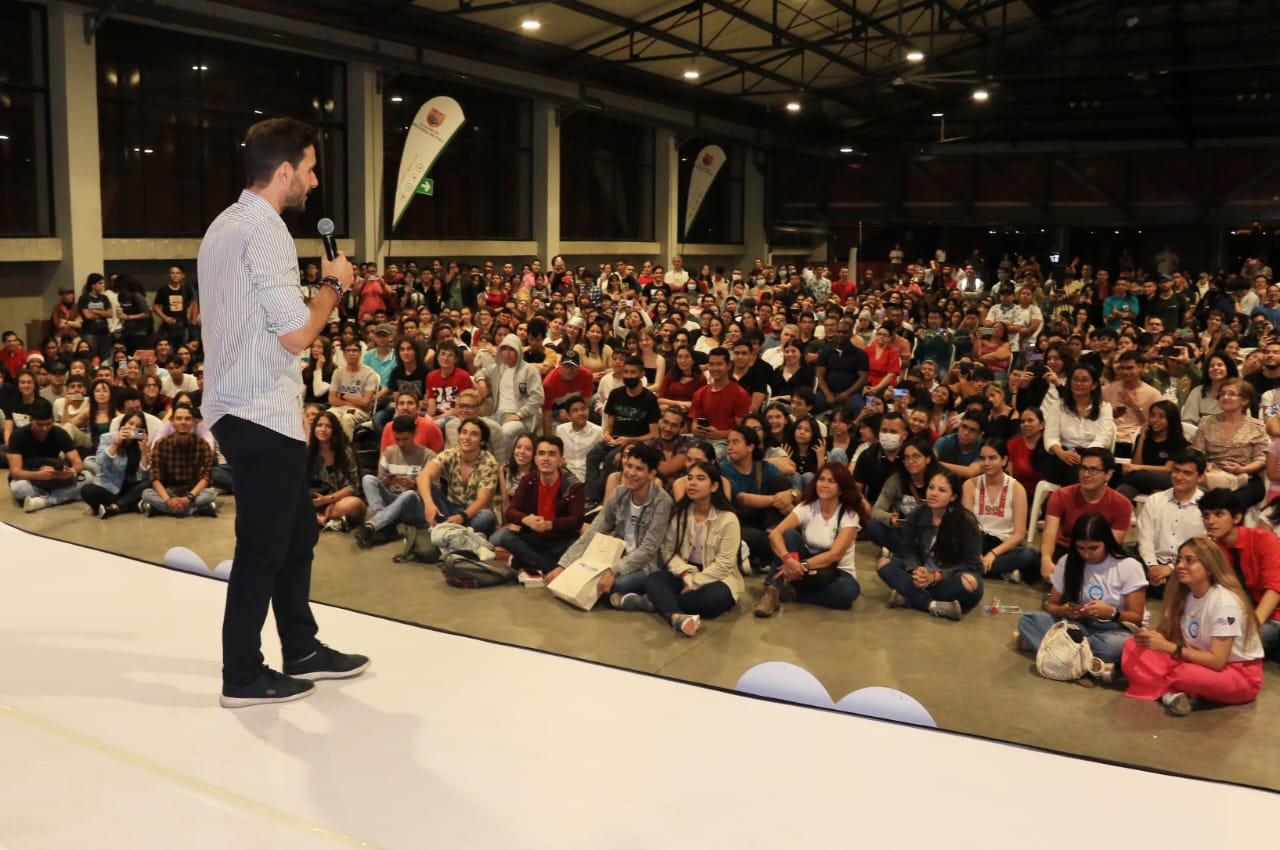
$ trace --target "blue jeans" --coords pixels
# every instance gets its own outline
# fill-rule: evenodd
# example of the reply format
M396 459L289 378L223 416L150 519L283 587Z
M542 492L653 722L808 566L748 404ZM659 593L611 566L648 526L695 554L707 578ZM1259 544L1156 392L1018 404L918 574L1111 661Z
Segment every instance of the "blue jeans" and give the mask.
M156 490L149 487L142 492L141 502L149 507L152 514L157 514L175 516L191 516L197 512L209 510L212 506L216 497L216 490L209 486L193 497L184 511L179 514L172 510L165 500L161 498ZM181 491L169 490L170 496L189 496L189 494Z
M498 527L497 515L491 510L482 509L465 522L465 526L487 537ZM443 488L437 484L433 484L431 489L433 501L442 518L457 514L465 514L466 505L457 505L449 501Z
M74 480L70 483L52 490L42 488L34 482L26 480L10 481L11 495L21 504L27 497L42 497L47 499L50 507L80 500L80 491L85 482Z
M1093 655L1106 663L1119 663L1124 645L1132 634L1123 626L1114 622L1089 619L1076 620L1086 634ZM1023 614L1019 619L1017 626L1019 634L1037 651L1048 630L1059 619L1045 611L1034 611Z
M988 576L992 578L1006 578L1012 571L1020 571L1022 579L1028 580L1038 574L1038 567L1040 560L1040 555L1038 551L1026 545L1019 545L995 558Z
M620 594L635 593L644 593L647 580L650 574L640 571L636 571L624 575L618 576L613 585L611 593L615 592Z
M555 568L559 560L575 541L577 536L542 537L522 531L516 532L503 527L490 534L490 542L495 547L502 547L510 551L520 569L546 573Z
M1280 658L1280 620L1276 620L1272 619L1263 624L1260 630L1260 636L1266 656L1270 658Z
M721 581L712 582L684 592L682 580L667 570L660 570L647 576L644 588L646 594L663 620L670 624L673 616L679 614L695 614L707 619L712 619L731 609L736 604L728 585Z
M836 609L849 610L860 594L860 586L855 577L843 570L836 569L836 580L824 587L811 590L805 589L803 581L793 583L797 592L795 598L797 602ZM783 539L788 551L798 553L803 561L819 552L811 549L804 543L803 537L797 528L783 533ZM777 585L781 583L777 577L777 573L782 563L776 556L765 581L766 585Z
M376 531L401 523L421 528L426 525L425 510L420 497L415 490L407 490L399 494L392 494L376 475L365 475L362 479L362 489L372 514L367 523Z
M964 611L970 610L980 602L983 594L983 577L975 573L953 573L935 584L922 588L914 586L910 567L900 558L895 557L877 571L880 578L888 586L899 593L911 607L921 611L928 611L932 601L958 601ZM964 586L962 576L968 574L977 580L977 588L971 591Z
M867 525L867 535L872 542L881 547L888 549L892 556L899 557L905 548L905 543L898 529L875 519L870 519Z

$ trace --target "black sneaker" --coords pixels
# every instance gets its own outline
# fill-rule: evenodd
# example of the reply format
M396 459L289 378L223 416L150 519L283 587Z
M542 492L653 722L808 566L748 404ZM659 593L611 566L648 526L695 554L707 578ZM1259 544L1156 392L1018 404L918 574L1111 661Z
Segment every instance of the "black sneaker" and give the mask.
M299 660L285 662L284 669L287 676L308 680L342 679L358 676L368 668L371 662L367 656L340 653L320 643L314 652Z
M375 531L369 525L363 524L355 529L352 535L355 541L360 549L369 549L372 545L371 537Z
M288 702L310 697L315 691L314 683L298 678L292 678L269 668L264 668L262 674L251 683L241 686L224 685L220 699L221 706L227 708L236 708L256 705Z

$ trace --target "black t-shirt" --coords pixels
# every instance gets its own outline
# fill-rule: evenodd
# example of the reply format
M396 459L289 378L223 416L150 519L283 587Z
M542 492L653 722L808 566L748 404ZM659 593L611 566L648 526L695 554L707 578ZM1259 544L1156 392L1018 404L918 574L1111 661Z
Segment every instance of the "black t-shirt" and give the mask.
M110 303L105 295L94 295L89 292L80 297L77 303L78 308L82 310L107 310L111 309ZM83 334L103 336L108 330L108 323L106 318L85 318L81 330Z
M147 314L142 318L122 320L122 331L127 336L147 335L153 330L149 304L143 295L130 292L124 292L119 295L120 308L125 315Z
M659 420L661 413L656 395L646 388L637 396L631 396L624 385L613 390L606 401L605 413L614 417L612 433L618 437L642 437L649 433L651 425Z
M35 471L44 466L51 466L64 462L64 454L75 449L74 442L66 431L58 427L51 427L44 441L38 441L29 426L15 431L10 441L9 453L21 455L24 470Z
M769 394L769 378L772 377L771 373L766 377L762 377L761 373L753 367L759 363L753 365L744 375L740 377L734 376L734 380L750 394L761 393L767 398Z
M180 325L186 322L186 310L195 300L195 295L193 287L184 283L178 290L173 289L167 284L159 288L156 297L156 304L166 316L177 320Z
M887 459L878 445L871 445L860 456L855 466L854 479L862 485L865 496L870 503L874 504L884 484L892 475L905 471L900 456L893 460Z
M395 394L405 390L415 390L420 399L425 397L425 381L428 371L422 363L412 372L407 374L403 364L397 363L390 373L386 386Z

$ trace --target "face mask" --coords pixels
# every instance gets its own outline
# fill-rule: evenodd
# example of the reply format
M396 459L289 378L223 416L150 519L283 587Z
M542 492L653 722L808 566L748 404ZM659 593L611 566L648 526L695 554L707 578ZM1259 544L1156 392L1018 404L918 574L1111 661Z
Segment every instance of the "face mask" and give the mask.
M641 382L641 378L637 377L628 377L623 380L625 386L630 389L633 389L640 386Z
M880 435L879 440L882 449L889 452L896 452L901 444L901 436L897 434L888 433Z

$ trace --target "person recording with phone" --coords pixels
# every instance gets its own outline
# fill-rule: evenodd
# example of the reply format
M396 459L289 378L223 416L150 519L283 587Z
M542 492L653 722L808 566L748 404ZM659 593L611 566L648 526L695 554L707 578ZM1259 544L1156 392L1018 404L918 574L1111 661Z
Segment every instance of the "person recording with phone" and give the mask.
M81 498L100 519L108 519L123 513L138 511L142 495L150 484L150 478L146 467L148 434L145 413L136 411L123 415L118 428L105 435L99 442L96 458L98 471L94 479L81 489Z
M228 584L222 632L223 666L221 704L228 708L297 700L315 693L311 680L357 676L370 665L367 657L336 652L317 640L318 627L308 603L313 552L319 534L307 480L300 400L303 392L297 358L320 332L355 277L344 253L325 251L320 291L305 303L297 285L298 260L294 240L280 214L304 211L309 192L317 186L317 129L292 118L280 118L257 123L248 130L243 149L248 183L237 200L210 225L199 250L206 357L205 415L231 468L237 485L235 566ZM274 612L283 652L283 674L266 666L261 650L261 634L269 605Z

